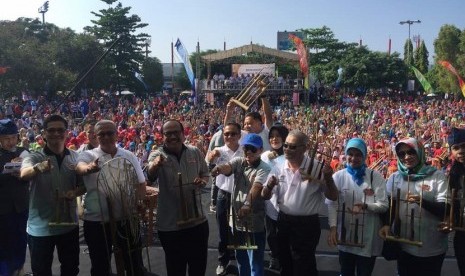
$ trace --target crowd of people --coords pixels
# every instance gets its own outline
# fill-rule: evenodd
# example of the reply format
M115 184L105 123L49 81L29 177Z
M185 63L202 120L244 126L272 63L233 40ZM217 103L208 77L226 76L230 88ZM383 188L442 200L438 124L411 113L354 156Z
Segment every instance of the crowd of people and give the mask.
M285 95L273 106L265 95L246 113L230 100L211 106L199 104L191 99L163 95L145 98L98 95L88 98L50 101L43 97L24 97L1 100L0 117L0 275L17 275L25 262L26 243L29 245L32 272L36 275L51 275L53 252L57 249L62 275L79 275L78 210L83 202L84 237L89 246L92 275L110 275L111 253L118 255L128 275L144 275L140 240L131 236L131 220L120 213L113 214L113 208L97 184L104 163L116 158L125 158L135 168L134 195L137 203L156 186L158 190L157 232L165 254L167 275L206 275L209 230L207 218L201 214L195 192L211 183L212 188L210 209L215 212L219 235L217 275L226 275L230 259L235 255L240 275L263 275L265 244L270 248L270 268L281 271L281 275L318 275L315 253L321 234L319 214L328 214L330 230L327 243L338 248L342 275L370 275L386 240L401 244L397 258L399 275L439 275L447 248L447 235L458 228L463 229L463 199L452 192L464 190L465 136L465 101L445 99L428 100L393 98L389 99L374 95L361 97L345 92L338 103L291 107ZM454 245L460 272L465 275L462 232L456 230ZM131 242L122 240L111 231L125 234ZM84 200L75 200L83 194Z

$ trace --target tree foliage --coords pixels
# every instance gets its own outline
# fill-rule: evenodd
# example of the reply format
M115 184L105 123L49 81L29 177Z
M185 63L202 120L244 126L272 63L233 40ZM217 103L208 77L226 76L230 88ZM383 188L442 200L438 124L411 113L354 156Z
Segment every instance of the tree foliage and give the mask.
M163 71L161 63L158 58L152 57L154 58L150 57L145 60L144 61L142 65L142 70L144 82L147 84L149 91L161 91L163 86Z
M415 51L414 54L414 65L418 70L424 74L428 72L429 61L428 60L429 54L425 44L423 40Z
M100 53L101 48L98 42L89 35L85 34L77 34L69 28L61 29L54 25L48 23L44 25L37 19L21 18L15 21L2 21L0 31L0 66L10 67L5 75L0 76L0 89L5 96L18 95L22 91L30 91L34 94L53 96L56 91L66 91L70 89L80 75L84 73L84 68L89 67L88 60L95 60Z
M449 92L461 94L456 77L438 64L439 61L444 60L450 62L457 70L461 76L464 76L465 68L463 63L464 59L463 56L465 53L463 46L465 42L465 34L456 27L451 25L443 25L440 30L437 38L434 42L436 56L435 57L435 61L434 78L434 82L436 86L436 90L443 92Z
M95 90L119 85L116 89L128 88L140 95L147 89L135 77L135 72L142 73L150 91L161 91L163 84L163 74L160 61L156 58L145 57L148 35L140 31L146 26L137 15L130 15L131 7L124 7L116 0L101 0L110 5L107 9L94 12L96 19L92 20L84 33L76 33L68 28L60 28L50 23L42 24L39 19L20 18L15 21L0 21L0 67L8 67L7 73L0 75L0 93L2 97L15 95L20 97L20 92L28 90L33 94L54 95L56 91L69 91L86 72L90 72L78 88L87 88ZM414 76L406 66L408 47L411 54L409 62L419 69L432 84L436 91L451 92L461 95L456 77L436 63L440 60L446 60L453 64L461 76L465 79L465 32L452 25L443 25L434 43L435 56L433 67L428 64L429 52L423 41L414 52L411 41L407 41L403 59L398 53L390 54L370 51L366 46L339 41L329 27L299 29L304 34L303 41L309 52L309 63L310 73L319 84L326 86L333 86L338 78L338 69L343 68L342 87L348 90L360 89L397 88L406 84L407 79ZM280 75L288 75L292 78L300 77L300 70L299 66L273 56L269 56L258 53L251 53L211 64L211 75L221 72L227 76L231 75L231 63L275 63ZM205 63L197 63L199 56L217 52L216 50L207 50L198 54L194 52L190 57L196 77L209 78ZM186 75L184 71L176 77L176 88L191 89ZM102 62L91 71L89 69L119 36L119 41Z
M135 76L135 72L140 72L140 68L145 58L144 51L147 39L151 36L145 33L136 33L149 24L143 23L138 15L129 15L131 7L123 7L119 1L115 6L111 6L107 9L103 9L98 12L92 12L98 19L90 21L95 25L85 27L84 29L95 36L98 40L103 41L106 47L116 40L119 39L115 47L108 55L108 63L113 70L109 79L108 87L112 84L116 84L118 91L124 88L135 89L141 86ZM101 0L111 5L117 1L111 0Z

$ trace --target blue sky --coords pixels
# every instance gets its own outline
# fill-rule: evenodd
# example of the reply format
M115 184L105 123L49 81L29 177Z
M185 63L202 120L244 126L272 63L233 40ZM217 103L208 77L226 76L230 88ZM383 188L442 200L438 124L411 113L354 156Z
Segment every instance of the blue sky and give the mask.
M465 0L392 0L388 1L374 0L291 0L286 1L270 0L237 0L233 1L215 0L121 0L123 6L132 6L131 13L139 15L144 23L150 24L143 31L152 36L151 55L157 57L163 62L171 62L171 44L179 37L189 52L193 53L199 40L201 50L215 49L222 50L224 41L227 49L243 46L252 42L276 49L277 31L292 31L302 28L319 28L326 24L334 33L336 38L341 41L358 43L360 39L370 50L387 52L389 37L392 41L392 52L396 51L403 54L403 46L408 36L408 26L398 24L402 20L422 20L420 24L411 24L411 36L418 35L425 41L431 60L434 54L433 44L441 27L445 24L454 25L462 30L465 30ZM49 0L49 10L45 16L45 20L60 27L69 27L78 32L82 32L83 27L91 24L90 20L95 18L90 12L108 7L104 2L97 0ZM14 20L20 17L41 18L38 9L46 0L21 0L7 1L3 0L0 9L0 20ZM175 57L175 62L180 62L179 58Z

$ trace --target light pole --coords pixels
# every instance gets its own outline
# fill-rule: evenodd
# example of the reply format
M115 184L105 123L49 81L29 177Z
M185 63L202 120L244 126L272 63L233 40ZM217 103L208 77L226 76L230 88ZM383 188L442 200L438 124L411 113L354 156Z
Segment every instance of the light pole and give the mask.
M399 24L404 25L404 24L408 24L408 41L409 43L407 47L408 47L407 60L407 64L410 65L410 47L411 39L410 30L410 26L415 23L421 23L421 21L419 20L407 20L405 21L400 21Z
M149 52L148 47L149 47L151 43L151 39L149 38L148 37L145 41L145 56L146 60L148 58L148 54Z
M41 13L42 13L42 17L43 25L45 24L45 19L44 14L48 11L49 7L49 1L46 1L42 6L38 8L38 12Z

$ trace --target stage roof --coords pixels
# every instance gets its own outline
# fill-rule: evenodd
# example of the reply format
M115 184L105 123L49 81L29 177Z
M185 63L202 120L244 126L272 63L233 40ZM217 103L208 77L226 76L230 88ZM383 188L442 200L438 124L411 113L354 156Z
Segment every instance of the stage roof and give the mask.
M240 56L249 53L253 52L273 56L290 61L299 62L299 56L296 54L282 51L262 46L254 44L246 45L228 50L202 56L201 57L203 61L208 62L213 62L222 60L236 56Z

